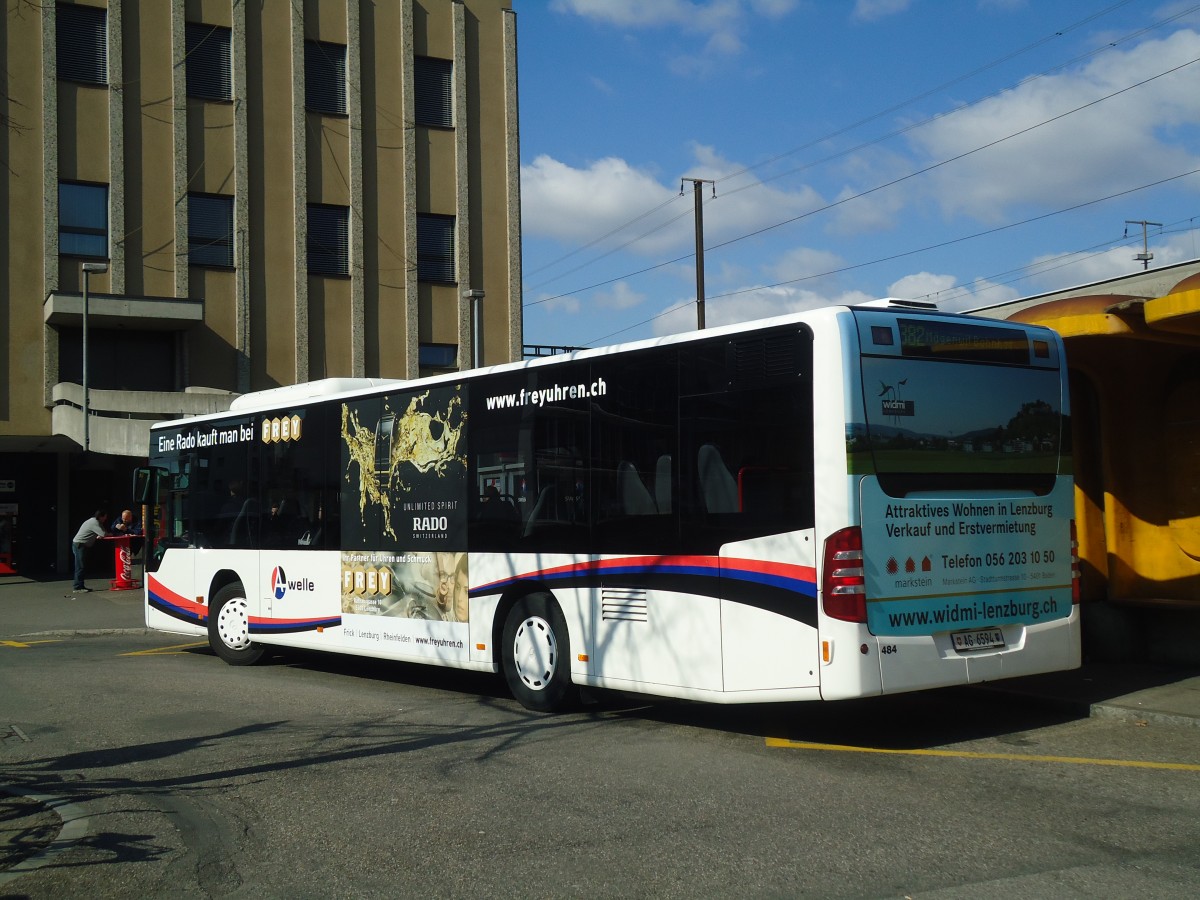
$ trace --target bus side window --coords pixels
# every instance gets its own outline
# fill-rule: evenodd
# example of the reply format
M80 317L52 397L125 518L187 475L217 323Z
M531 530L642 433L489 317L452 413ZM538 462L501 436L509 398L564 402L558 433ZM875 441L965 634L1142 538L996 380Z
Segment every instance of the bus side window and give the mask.
M698 346L681 360L679 503L684 553L712 553L729 542L814 527L812 384L811 343L798 333L779 333L758 341L763 347L726 345L715 342ZM712 378L711 371L726 372L730 380L721 385Z
M589 399L591 412L590 476L594 501L591 510L593 546L597 552L632 552L669 553L677 550L679 529L675 499L675 474L673 461L678 447L678 354L674 348L654 348L627 355L617 363L597 359L590 374L589 383L604 388Z

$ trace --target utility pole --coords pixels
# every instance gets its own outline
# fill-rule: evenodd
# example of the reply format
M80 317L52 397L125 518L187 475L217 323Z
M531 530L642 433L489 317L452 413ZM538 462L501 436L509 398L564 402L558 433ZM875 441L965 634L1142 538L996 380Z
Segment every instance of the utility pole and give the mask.
M684 178L681 182L680 196L684 195L683 182L693 182L693 188L695 215L696 279L697 313L697 327L702 331L705 327L705 297L702 200L701 195L702 185L707 183L713 185L713 196L715 200L715 181L706 179Z
M1162 223L1152 222L1144 220L1124 220L1127 227L1130 224L1141 225L1143 233L1143 252L1134 256L1135 261L1142 261L1144 270L1148 269L1148 262L1152 260L1154 255L1148 251L1147 230L1147 226L1155 226L1162 227ZM1126 234L1128 230L1126 227Z

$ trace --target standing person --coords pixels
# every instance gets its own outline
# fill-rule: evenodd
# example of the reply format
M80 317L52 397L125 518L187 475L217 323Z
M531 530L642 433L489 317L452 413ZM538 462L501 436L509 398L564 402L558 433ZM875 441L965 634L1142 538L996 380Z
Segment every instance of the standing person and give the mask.
M84 567L86 550L95 545L96 539L106 537L105 523L108 519L108 513L102 510L97 510L94 516L86 520L80 527L72 542L72 547L74 558L74 577L73 592L85 593L92 591L84 584Z

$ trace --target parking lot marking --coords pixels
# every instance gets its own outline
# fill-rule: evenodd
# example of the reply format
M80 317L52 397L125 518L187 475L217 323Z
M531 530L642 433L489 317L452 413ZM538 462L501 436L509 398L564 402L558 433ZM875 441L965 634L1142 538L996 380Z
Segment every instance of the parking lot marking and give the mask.
M27 641L26 642L10 640L0 640L0 646L4 646L14 648L28 648L34 645L41 644L58 642L59 641L51 640Z
M136 651L120 654L120 656L126 657L160 655L178 655L189 649L194 649L208 646L208 642L201 641L146 650Z
M1145 761L1007 753L996 753L927 749L892 749L793 741L779 738L766 738L767 747L826 751L970 759L1053 763L1077 765L1090 765L1200 772L1200 764Z

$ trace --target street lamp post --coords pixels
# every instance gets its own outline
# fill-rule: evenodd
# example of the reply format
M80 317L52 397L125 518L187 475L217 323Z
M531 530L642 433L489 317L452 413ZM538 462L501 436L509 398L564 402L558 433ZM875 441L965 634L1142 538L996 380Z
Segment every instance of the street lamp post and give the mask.
M463 297L472 303L472 338L473 368L481 368L483 364L483 323L482 302L486 293L481 289L471 289L463 292Z
M108 262L84 262L81 264L83 289L82 294L82 386L83 398L82 402L83 422L83 449L85 453L89 451L90 443L89 377L88 343L89 329L89 283L91 274L102 274L108 271Z

